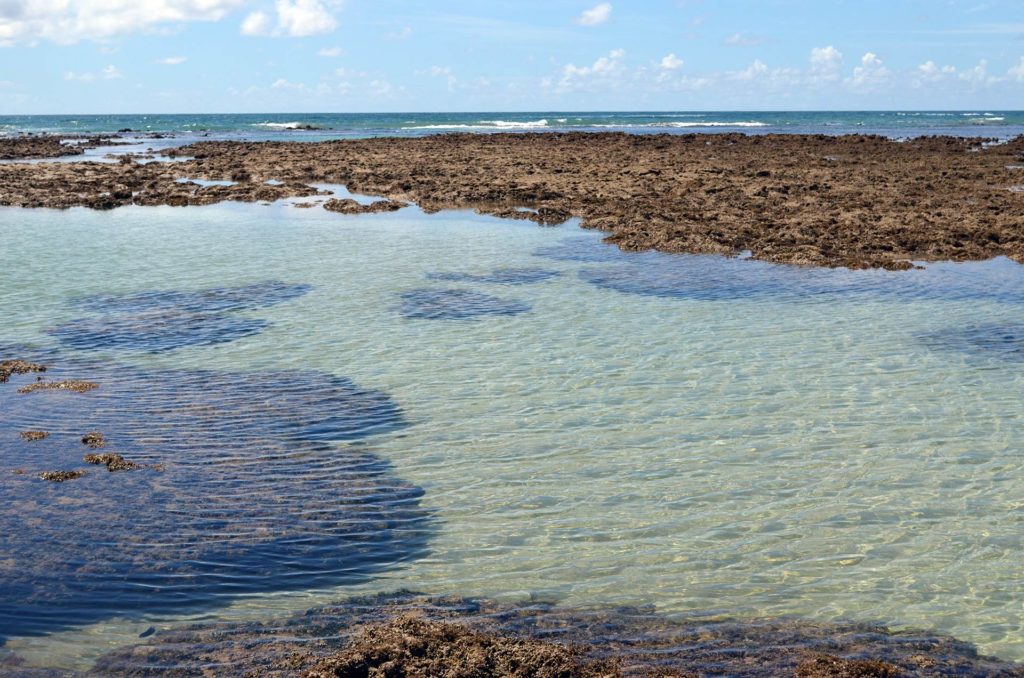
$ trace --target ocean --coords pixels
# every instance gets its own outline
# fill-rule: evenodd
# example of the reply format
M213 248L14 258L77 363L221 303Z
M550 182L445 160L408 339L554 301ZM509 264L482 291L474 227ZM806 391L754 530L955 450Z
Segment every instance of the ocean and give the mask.
M85 134L130 131L218 139L276 139L315 140L385 136L418 136L441 133L610 131L677 134L723 132L809 134L877 134L899 139L928 135L948 135L1007 139L1024 133L1024 111L992 111L980 109L959 111L786 112L588 112L390 113L158 114L0 116L0 135L31 133Z

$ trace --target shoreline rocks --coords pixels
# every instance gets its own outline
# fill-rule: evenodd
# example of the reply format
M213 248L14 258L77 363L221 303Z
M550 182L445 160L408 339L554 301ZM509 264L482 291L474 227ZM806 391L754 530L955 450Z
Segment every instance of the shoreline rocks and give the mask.
M1012 168L1024 162L1024 136L996 145L983 138L925 137L900 142L876 136L698 134L684 135L630 135L619 133L504 133L489 135L450 134L415 138L382 138L312 142L201 142L167 151L177 163L11 163L0 165L0 206L110 209L124 205L201 205L227 201L260 202L322 194L311 183L341 183L356 192L383 196L387 200L365 206L332 199L324 207L344 213L385 211L413 201L427 212L458 208L549 225L580 217L582 226L608 232L608 241L627 251L650 250L735 256L749 251L751 258L778 263L835 267L909 269L919 260L979 260L1002 256L1024 263L1024 195L1007 189L1020 183ZM200 186L176 181L184 176L220 181L242 176L248 179L231 186Z

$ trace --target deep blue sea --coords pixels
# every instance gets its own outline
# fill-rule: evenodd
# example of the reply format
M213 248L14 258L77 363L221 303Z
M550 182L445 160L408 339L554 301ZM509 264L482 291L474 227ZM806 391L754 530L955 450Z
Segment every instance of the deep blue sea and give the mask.
M552 131L621 131L631 133L666 133L681 134L699 132L877 134L898 138L932 135L978 136L1005 139L1024 134L1024 111L994 111L979 109L958 111L796 112L627 112L349 113L74 115L0 116L0 135L27 133L107 133L121 131L170 133L187 137L321 140L327 138L386 136L414 136L451 132Z

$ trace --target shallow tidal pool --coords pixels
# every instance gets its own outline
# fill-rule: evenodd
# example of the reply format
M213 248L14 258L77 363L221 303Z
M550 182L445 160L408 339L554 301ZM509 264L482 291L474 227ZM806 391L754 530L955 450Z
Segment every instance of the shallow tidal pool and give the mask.
M622 253L572 224L551 228L457 212L345 216L283 204L120 209L110 212L0 209L5 264L0 270L0 359L38 355L58 376L97 377L95 393L16 393L37 375L22 375L1 386L3 456L0 460L0 567L19 575L0 586L0 606L34 619L30 629L0 616L5 647L37 665L85 668L95 657L146 632L195 620L264 619L356 594L400 589L516 600L535 596L575 606L652 604L665 613L867 621L952 634L1004 659L1024 660L1024 488L1020 402L1024 386L1024 268L1008 261L934 265L903 273L789 268L740 259ZM104 428L110 450L156 467L49 484L34 477L38 471L82 466L80 434ZM119 492L135 498L126 505L148 521L81 519L98 496L116 510ZM23 445L16 435L38 423L54 435ZM156 535L145 531L154 506L169 507ZM26 562L55 559L36 574Z

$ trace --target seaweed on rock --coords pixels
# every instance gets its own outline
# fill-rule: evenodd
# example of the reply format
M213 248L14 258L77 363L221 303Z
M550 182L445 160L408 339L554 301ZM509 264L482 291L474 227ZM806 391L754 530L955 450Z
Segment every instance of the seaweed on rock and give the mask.
M952 638L918 631L893 632L880 625L781 619L670 618L647 608L571 608L534 601L508 604L482 599L426 596L408 592L353 598L284 619L261 623L199 625L157 633L147 643L119 649L100 659L93 669L104 675L134 676L192 675L204 671L220 676L291 676L444 675L473 676L516 675L585 676L589 675L620 676L730 675L743 677L798 676L805 678L844 676L887 678L902 676L1012 677L1024 675L1022 666L979 655L973 645Z

